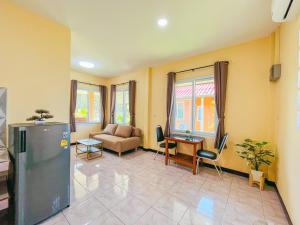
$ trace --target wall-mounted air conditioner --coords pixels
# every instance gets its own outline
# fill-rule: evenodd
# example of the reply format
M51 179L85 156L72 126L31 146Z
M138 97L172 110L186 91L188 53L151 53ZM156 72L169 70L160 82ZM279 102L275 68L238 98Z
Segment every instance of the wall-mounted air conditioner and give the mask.
M296 19L299 14L300 10L300 0L273 0L272 3L272 20L275 22L282 22L291 21L295 19Z

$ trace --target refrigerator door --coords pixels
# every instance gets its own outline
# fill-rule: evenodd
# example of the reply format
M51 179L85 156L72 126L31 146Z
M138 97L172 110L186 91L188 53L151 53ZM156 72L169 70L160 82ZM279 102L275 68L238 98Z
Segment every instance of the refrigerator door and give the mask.
M18 150L16 168L16 183L16 225L32 225L42 221L62 210L69 205L70 199L70 157L69 134L69 129L67 124L56 124L58 125L45 126L41 125L37 126L24 127L19 129L20 148Z

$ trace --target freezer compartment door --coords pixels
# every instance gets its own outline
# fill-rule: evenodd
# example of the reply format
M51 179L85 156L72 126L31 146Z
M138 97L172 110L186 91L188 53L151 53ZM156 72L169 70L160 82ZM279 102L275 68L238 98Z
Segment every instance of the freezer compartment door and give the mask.
M69 130L68 125L56 125L54 126L43 126L29 127L25 128L24 133L20 132L22 143L20 144L21 148L18 153L16 169L17 174L16 207L16 220L18 225L28 225L35 224L55 214L69 205L70 199L70 159Z

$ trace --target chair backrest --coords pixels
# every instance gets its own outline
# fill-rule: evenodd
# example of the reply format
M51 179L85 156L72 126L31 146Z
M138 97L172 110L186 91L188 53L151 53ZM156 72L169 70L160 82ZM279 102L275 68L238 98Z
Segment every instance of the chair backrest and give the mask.
M156 132L157 142L161 142L165 140L163 139L165 139L163 133L162 128L159 124L156 128Z
M221 154L226 144L228 137L228 133L225 133L224 136L223 136L219 146L218 149L219 154Z

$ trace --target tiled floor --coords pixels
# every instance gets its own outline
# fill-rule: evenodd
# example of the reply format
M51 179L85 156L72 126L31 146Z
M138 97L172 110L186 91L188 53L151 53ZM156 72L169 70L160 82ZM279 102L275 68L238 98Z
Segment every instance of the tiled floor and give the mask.
M133 224L140 225L209 225L213 224L228 225L247 225L258 224L281 225L288 224L276 193L273 188L267 187L265 191L260 192L258 188L249 187L245 178L225 173L222 182L214 170L206 168L201 168L200 175L193 176L190 170L177 165L165 166L162 155L153 161L154 154L150 152L139 151L123 155L120 159L116 154L104 152L104 157L90 161L86 161L75 157L74 152L72 153L71 182L71 206L56 216L43 223L45 225L129 225Z

